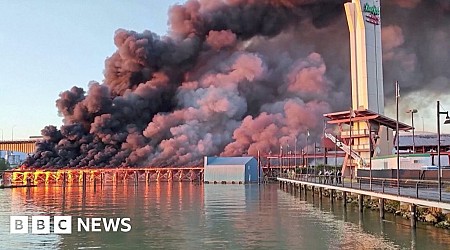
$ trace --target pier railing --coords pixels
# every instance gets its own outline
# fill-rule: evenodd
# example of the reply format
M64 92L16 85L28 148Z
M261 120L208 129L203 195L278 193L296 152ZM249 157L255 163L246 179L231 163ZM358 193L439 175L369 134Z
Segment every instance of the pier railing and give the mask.
M397 179L381 178L357 177L348 177L333 175L329 176L309 174L304 174L282 173L279 177L288 179L320 184L324 185L335 186L350 188L374 192L378 193L389 194L425 200L435 201L450 202L450 182L442 182L440 188L438 182L439 181L428 180L406 179L401 179L398 181Z

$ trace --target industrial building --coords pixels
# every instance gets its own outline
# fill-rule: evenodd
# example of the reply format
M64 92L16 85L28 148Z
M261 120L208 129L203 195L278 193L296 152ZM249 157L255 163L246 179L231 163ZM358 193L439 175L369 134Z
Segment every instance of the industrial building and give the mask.
M433 153L437 152L437 134L432 132L416 131L415 130L414 137L412 131L400 131L399 144L400 153L413 153L411 152L420 153ZM450 134L440 134L440 149L444 154L450 150Z
M416 131L413 136L412 132L401 131L399 134L399 152L400 156L399 163L399 169L424 169L430 166L436 166L438 161L438 156L437 152L438 148L437 143L437 134L430 132ZM397 169L397 148L394 144L394 151L391 155L380 157L374 157L371 163L373 170L382 169ZM450 166L450 134L440 134L440 159L441 165L445 167Z
M258 165L258 161L253 157L204 157L204 183L257 183L262 176L262 172Z
M294 153L283 152L283 153L264 156L263 166L273 169L292 169L297 167L316 166L324 165L341 168L345 162L346 152L339 147L330 139L325 137L320 144L312 146L316 148L315 152L306 154L304 150ZM424 166L436 166L437 162L437 134L432 132L416 131L413 140L412 131L401 131L399 140L400 150L400 169L419 169ZM373 170L380 169L397 169L396 157L397 148L395 142L390 146L391 151L385 155L381 156L372 156L367 162L365 166L361 166L361 169L369 169L370 164ZM450 134L441 134L440 138L441 144L440 143L441 150L440 157L442 166L450 166ZM342 137L336 136L337 142L344 141Z

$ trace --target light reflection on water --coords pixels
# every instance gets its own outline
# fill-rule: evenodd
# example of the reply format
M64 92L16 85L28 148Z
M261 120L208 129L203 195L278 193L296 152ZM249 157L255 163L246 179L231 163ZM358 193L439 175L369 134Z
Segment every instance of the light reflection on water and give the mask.
M361 216L356 207L349 206L345 210L339 200L332 203L325 197L321 202L316 196L314 202L310 195L306 201L278 189L278 185L202 185L174 182L176 183L152 183L148 185L141 184L137 187L118 185L93 188L88 186L84 191L82 187L46 187L0 190L0 236L2 240L2 249L22 249L26 248L39 249L140 249L153 248L176 249L220 248L231 249L419 249L450 249L450 235L448 231L420 225L416 232L410 230L409 221L387 215L387 219L381 222L376 211L365 210ZM90 217L131 217L132 230L128 233L99 232L101 233L77 232L75 226L72 235L25 235L9 234L9 215L69 215L83 218Z

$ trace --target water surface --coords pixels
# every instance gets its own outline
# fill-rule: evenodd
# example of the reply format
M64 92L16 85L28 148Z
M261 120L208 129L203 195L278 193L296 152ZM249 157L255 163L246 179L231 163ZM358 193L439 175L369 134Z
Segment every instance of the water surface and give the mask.
M349 206L345 209L338 200L331 204L327 198L320 201L309 196L306 200L280 190L277 185L200 185L193 183L152 183L148 185L142 183L137 187L130 185L109 186L93 188L69 187L45 187L8 189L0 190L0 235L4 249L179 249L347 249L450 249L450 235L449 231L420 224L416 232L410 229L408 220L388 215L386 220L380 220L377 211L365 210L363 216L359 213L357 207ZM71 235L55 235L9 234L9 215L67 215L84 218L101 217L130 217L132 229L129 233L117 232L77 232L75 227Z

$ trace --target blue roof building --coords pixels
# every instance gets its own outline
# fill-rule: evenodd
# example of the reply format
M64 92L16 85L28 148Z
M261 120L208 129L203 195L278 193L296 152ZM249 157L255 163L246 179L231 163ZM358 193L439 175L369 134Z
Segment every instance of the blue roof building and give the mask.
M258 175L258 164L257 160L253 157L204 157L204 181L212 183L216 182L220 183L224 182L231 183L233 182L238 183L257 183L260 177L262 177L262 171L260 168L260 172Z

